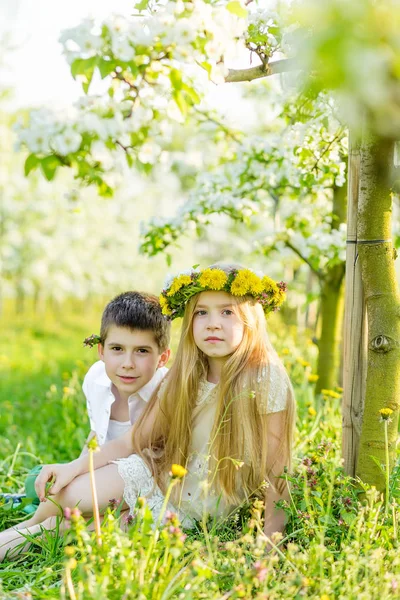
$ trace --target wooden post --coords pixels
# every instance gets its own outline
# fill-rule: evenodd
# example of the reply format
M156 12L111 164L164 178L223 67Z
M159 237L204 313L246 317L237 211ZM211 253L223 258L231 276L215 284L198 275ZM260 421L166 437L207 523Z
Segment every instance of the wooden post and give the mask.
M344 337L343 358L343 396L342 415L343 427L342 450L345 471L348 475L355 476L364 407L367 361L367 326L360 268L358 260L357 243L357 219L359 188L360 154L359 147L355 139L350 135L349 144L348 173L347 237L345 293Z

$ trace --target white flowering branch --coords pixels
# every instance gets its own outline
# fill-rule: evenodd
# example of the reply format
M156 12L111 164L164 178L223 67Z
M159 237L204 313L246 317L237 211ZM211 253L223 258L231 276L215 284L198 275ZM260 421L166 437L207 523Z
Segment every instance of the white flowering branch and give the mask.
M247 69L229 69L228 74L225 79L226 83L236 82L251 81L259 78L271 76L272 75L299 69L299 65L296 59L283 59L281 60L277 60L270 63L263 64Z

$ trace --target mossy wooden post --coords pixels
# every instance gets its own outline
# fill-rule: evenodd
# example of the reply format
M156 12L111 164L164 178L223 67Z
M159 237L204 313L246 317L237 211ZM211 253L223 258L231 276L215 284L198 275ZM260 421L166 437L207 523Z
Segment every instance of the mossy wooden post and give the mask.
M345 271L345 263L339 263L332 266L319 275L321 293L320 308L321 330L318 342L319 352L317 371L319 377L316 387L316 394L323 389L332 389L337 385L340 360L340 343L342 335L343 311L343 282ZM333 191L333 212L332 229L338 229L341 223L345 222L346 216L346 187L335 187Z
M363 415L366 374L366 357L367 353L366 342L366 319L360 267L356 242L357 238L357 223L360 170L360 148L354 137L350 133L349 140L348 170L347 227L346 273L345 284L345 303L343 349L343 370L342 437L342 451L345 472L354 477L356 470Z
M389 424L388 433L390 464L394 462L398 425L400 397L400 301L394 263L395 253L391 240L392 232L391 215L392 207L391 190L394 159L394 141L389 139L377 139L365 134L361 144L360 167L360 182L358 206L357 242L368 320L368 359L364 414L361 435L356 473L363 481L374 485L381 490L385 490L385 477L380 465L385 464L385 438L383 424L380 420L379 409L387 407L393 410L392 420Z

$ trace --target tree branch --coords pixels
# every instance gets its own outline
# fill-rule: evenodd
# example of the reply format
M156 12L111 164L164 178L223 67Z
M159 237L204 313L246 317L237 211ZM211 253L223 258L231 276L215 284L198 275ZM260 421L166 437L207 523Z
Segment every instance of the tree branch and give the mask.
M266 77L276 74L300 69L297 59L282 59L263 65L263 64L247 69L229 69L228 74L225 79L226 83L236 82L251 81L255 79Z
M285 240L283 240L286 246L294 252L300 259L304 261L317 276L320 281L324 279L324 273L320 270L315 268L309 260L294 246L289 241Z

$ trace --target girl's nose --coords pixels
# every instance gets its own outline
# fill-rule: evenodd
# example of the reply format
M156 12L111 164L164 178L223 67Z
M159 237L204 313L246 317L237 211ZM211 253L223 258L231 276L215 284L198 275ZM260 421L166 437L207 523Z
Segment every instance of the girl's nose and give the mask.
M220 329L221 327L218 317L210 317L210 318L207 325L207 329Z

